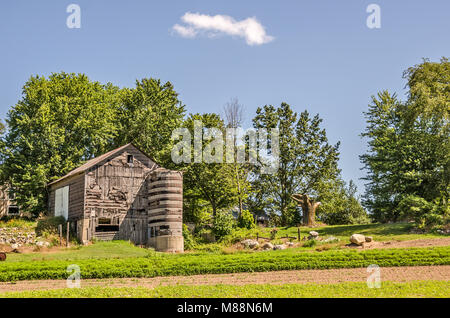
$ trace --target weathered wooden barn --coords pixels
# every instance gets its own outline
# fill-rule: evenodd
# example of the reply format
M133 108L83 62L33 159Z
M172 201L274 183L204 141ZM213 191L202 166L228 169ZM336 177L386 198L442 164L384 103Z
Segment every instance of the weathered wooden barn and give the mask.
M154 247L160 251L183 251L182 220L182 173L177 171L169 170L162 167L132 144L127 144L91 160L59 179L49 184L49 211L51 215L64 216L70 223L79 240L86 242L93 239L104 240L111 240L116 239L129 240L138 245L146 245Z

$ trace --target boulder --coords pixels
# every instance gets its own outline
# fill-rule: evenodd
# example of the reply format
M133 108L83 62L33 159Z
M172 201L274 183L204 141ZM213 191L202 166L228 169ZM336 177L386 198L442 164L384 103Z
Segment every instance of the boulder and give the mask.
M282 250L286 249L286 246L284 245L280 244L278 245L274 245L273 249L276 250Z
M255 240L247 239L241 242L246 248L253 248L251 249L259 247L259 243Z
M319 233L315 231L311 231L309 232L310 236L314 237L318 237L319 235Z
M262 247L264 249L272 249L274 248L273 244L269 243L271 242L267 242L263 244Z
M292 242L287 242L286 244L287 246L291 247L295 244Z
M366 236L365 238L365 242L372 242L373 241L373 237L369 236Z
M335 236L332 236L328 237L322 241L327 243L330 242L335 242L339 241L339 238L333 237Z
M350 242L358 245L363 245L363 244L365 241L365 236L360 234L353 234L350 238Z

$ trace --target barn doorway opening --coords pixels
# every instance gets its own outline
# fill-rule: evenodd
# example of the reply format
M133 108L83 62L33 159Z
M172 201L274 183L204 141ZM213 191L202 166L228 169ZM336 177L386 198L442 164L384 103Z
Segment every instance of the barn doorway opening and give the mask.
M111 218L99 218L98 221L97 225L95 228L95 232L114 232L119 231L119 225L113 223Z

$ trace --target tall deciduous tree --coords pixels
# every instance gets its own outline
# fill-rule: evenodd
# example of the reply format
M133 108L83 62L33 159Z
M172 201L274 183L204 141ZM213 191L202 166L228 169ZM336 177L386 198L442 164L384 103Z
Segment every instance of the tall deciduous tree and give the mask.
M191 200L200 199L209 202L212 210L212 215L215 216L218 210L231 207L236 201L236 189L233 182L233 170L231 166L226 164L224 158L223 143L224 123L218 114L191 114L184 123L184 126L189 129L192 137L194 137L194 121L201 121L203 125L201 132L203 137L201 143L201 152L204 152L211 144L215 140L221 139L222 154L220 154L220 162L207 162L203 156L201 162L194 162L195 148L191 155L191 163L184 166L185 173L184 176L184 192L186 200ZM215 129L219 130L221 135L215 135L208 139L205 135L207 129Z
M126 88L121 91L121 103L118 112L119 131L114 143L118 146L132 142L142 150L152 156L159 163L169 168L173 165L170 159L170 152L172 144L171 137L172 131L181 126L185 111L185 107L178 98L178 94L174 89L173 85L169 82L162 84L160 80L151 78L149 79L145 78L136 82L136 87L132 89Z
M117 132L117 128L114 124L117 112L119 101L117 93L118 89L110 84L104 85L89 80L86 75L76 74L57 73L52 75L48 78L36 76L31 77L23 87L23 98L8 112L7 121L8 131L4 139L4 147L1 154L3 165L2 178L15 190L17 203L26 211L37 214L45 211L47 200L47 183L63 175L79 165L85 160L92 158L109 150L112 140Z
M368 171L365 198L364 202L378 221L398 220L402 215L408 204L412 202L425 202L436 205L436 209L427 209L431 211L440 211L440 217L432 216L433 220L448 218L448 205L450 177L450 140L449 129L450 93L450 63L444 57L438 64L425 60L422 64L409 68L404 74L409 90L407 101L400 101L396 96L384 91L373 97L369 109L365 114L368 126L362 136L368 138L368 152L360 157ZM423 213L424 223L428 213Z
M314 223L314 209L317 205L313 198L319 195L322 187L330 180L336 178L340 172L337 167L339 144L329 145L325 130L319 127L322 121L318 115L311 117L306 110L298 116L287 103L282 103L280 107L276 108L272 105L257 109L257 114L253 121L255 129L264 129L279 128L279 169L273 174L261 174L257 166L254 172L253 188L255 189L255 197L264 209L274 213L281 212L281 224L299 223L298 206L291 196L298 193L306 199L303 208L303 219L305 223L310 225ZM271 141L269 137L269 149Z
M237 129L242 129L242 125L244 120L244 109L243 105L239 103L238 99L234 98L224 106L224 112L226 128L233 128L231 136L227 136L232 140L233 149L227 149L232 157L233 162L227 162L227 164L231 166L231 170L233 174L233 181L236 188L236 192L238 201L239 214L238 217L241 217L243 210L243 205L248 196L250 190L251 191L249 179L249 175L251 168L248 162L238 162L238 149L241 145L238 139ZM245 144L245 139L241 141Z

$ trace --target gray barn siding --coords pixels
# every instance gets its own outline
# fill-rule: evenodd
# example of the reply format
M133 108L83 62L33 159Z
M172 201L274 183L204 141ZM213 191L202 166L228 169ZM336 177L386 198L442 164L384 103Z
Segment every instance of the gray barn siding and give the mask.
M69 195L68 212L68 216L69 220L75 220L83 217L84 213L84 190L85 180L84 182L85 174L81 174L63 180L57 183L52 185L49 196L49 210L52 216L55 212L55 191L60 188L67 186L69 186Z

